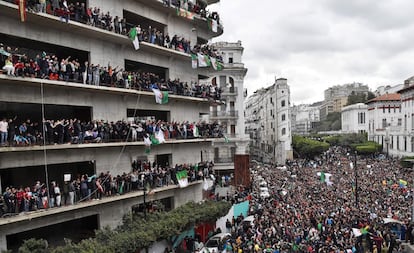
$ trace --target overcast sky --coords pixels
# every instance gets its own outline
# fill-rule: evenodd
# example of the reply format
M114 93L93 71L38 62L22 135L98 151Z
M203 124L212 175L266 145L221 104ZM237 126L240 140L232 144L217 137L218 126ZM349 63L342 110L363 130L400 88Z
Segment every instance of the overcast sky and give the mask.
M401 83L414 74L414 1L410 0L262 0L258 1L238 0L222 0L217 4L209 6L209 10L217 10L224 25L224 34L212 41L224 41L233 42L241 40L244 48L243 62L248 70L244 83L250 96L257 89L273 84L275 76L287 78L290 86L292 100L294 104L315 102L323 99L323 91L330 86L353 82L362 82L374 90L381 85L393 85Z

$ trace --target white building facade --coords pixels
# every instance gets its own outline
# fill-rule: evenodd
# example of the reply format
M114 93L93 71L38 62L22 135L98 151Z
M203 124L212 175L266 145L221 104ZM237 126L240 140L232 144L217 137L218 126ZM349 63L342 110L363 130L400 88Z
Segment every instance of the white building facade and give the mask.
M393 138L398 138L401 145L392 150L394 155L395 154L400 157L405 156L414 156L414 76L405 80L403 88L398 92L401 96L401 113L402 123L397 134L397 137Z
M244 78L247 72L242 61L242 57L244 49L240 40L236 42L214 42L211 46L223 59L224 67L221 71L217 71L210 74L211 78L209 80L221 90L221 99L222 103L217 104L211 107L210 120L218 122L223 128L225 137L216 139L213 144L214 148L213 155L216 171L226 171L231 172L234 168L234 156L247 154L248 137L245 133L245 125L244 112L243 108L245 95L244 82Z
M404 143L402 143L399 133L403 123L402 119L401 96L397 93L383 95L370 100L366 103L368 107L368 141L374 141L383 146L383 151L389 155L398 155L397 149L398 151Z
M290 108L291 118L292 130L292 134L303 135L309 135L314 127L315 123L320 121L320 105L312 105L302 104L300 105L295 105Z
M341 117L341 127L342 133L367 133L368 131L368 107L366 104L362 103L359 103L351 105L342 108Z
M249 98L245 105L246 111L246 128L252 138L250 143L250 151L253 159L255 158L266 163L284 164L287 159L292 159L293 155L292 146L291 123L291 116L289 111L290 99L290 90L286 79L280 78L276 80L274 85L257 91Z

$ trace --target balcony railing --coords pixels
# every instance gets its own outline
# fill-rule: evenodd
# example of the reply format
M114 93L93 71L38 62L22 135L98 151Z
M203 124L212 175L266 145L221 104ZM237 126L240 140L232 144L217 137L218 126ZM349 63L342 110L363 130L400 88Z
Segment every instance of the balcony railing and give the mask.
M222 90L222 94L220 95L225 96L237 96L238 92L238 91L237 87L227 87Z
M237 118L238 116L238 112L237 110L234 110L230 111L213 111L211 115L211 118Z
M234 161L234 159L232 158L227 158L215 157L214 160L215 163L233 163Z

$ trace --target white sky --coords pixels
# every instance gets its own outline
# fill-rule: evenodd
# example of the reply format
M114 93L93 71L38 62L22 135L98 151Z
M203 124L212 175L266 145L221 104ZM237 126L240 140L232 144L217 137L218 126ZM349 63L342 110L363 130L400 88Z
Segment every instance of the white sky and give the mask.
M413 15L414 1L409 0L257 0L221 0L218 4L210 5L209 10L217 10L224 25L224 34L212 41L222 41L235 42L241 39L244 50L243 61L248 71L244 84L250 96L257 89L273 84L275 76L287 78L291 91L291 98L294 104L315 102L323 99L323 91L334 85L355 82L361 82L368 85L372 90L381 85L397 85L414 74L414 20Z

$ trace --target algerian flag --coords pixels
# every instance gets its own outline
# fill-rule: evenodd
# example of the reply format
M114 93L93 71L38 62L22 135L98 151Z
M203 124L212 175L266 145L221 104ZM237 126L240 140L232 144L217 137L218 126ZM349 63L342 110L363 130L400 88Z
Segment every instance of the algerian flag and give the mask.
M166 91L161 91L158 89L152 88L153 93L154 92L156 103L161 104L167 104L168 102L168 92Z
M325 182L325 173L322 171L320 174L320 180L321 182Z
M217 33L218 24L217 20L212 19L208 18L207 21L208 28L212 31L216 33Z
M160 144L158 139L153 135L150 136L151 143L152 145L156 145Z
M144 142L145 146L151 146L151 140L149 135L148 137L147 133L144 137Z
M183 171L180 171L176 173L176 177L178 181L180 188L184 188L184 187L188 186L188 180L187 171L185 170L181 170Z
M223 134L225 142L228 143L229 141L228 137L224 135Z
M211 30L216 33L217 33L218 24L216 20L212 19L211 22Z
M134 27L130 29L129 33L129 37L131 40L134 46L135 50L138 50L140 46L139 47L139 43L137 31L136 27Z
M217 60L216 61L216 68L214 68L218 71L221 71L223 68L223 63Z
M214 70L218 70L217 69L216 60L217 62L216 58L212 57L210 57L211 64Z
M158 140L159 144L164 143L165 141L165 139L164 132L160 129L156 134L155 138Z
M223 66L223 64L215 58L211 57L210 58L211 64L214 69L215 70L219 71L222 70Z
M201 67L207 67L211 65L210 57L208 55L204 55L199 53L197 54L198 62L198 66Z
M197 55L193 54L191 54L192 62L192 68L195 69L197 68L198 60L197 59Z
M195 137L199 137L199 132L198 127L194 125L193 130L193 136Z

